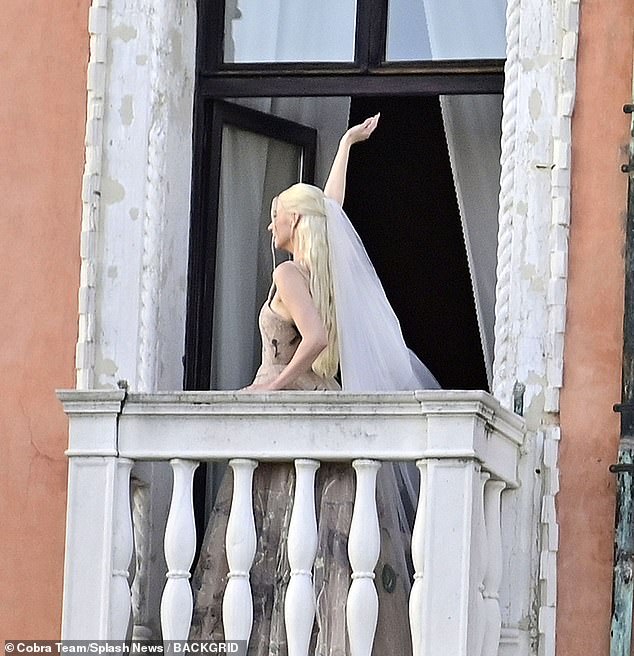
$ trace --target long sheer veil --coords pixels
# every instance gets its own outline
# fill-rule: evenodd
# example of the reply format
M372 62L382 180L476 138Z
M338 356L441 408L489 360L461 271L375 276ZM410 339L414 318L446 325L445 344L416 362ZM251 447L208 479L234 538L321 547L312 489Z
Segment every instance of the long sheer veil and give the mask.
M344 211L336 201L325 198L331 272L334 290L342 385L343 391L364 392L436 389L440 387L432 373L406 345L399 322L387 298L382 285L359 236ZM401 534L409 543L417 503L419 473L413 462L384 463L379 472L377 493L380 506L382 497L396 511L391 529L396 535ZM407 561L403 566L411 566Z
M360 238L344 211L336 201L325 198L331 273L333 280L342 383L344 391L360 392L409 390L438 388L439 384L429 370L405 344L399 322L385 294L384 290Z

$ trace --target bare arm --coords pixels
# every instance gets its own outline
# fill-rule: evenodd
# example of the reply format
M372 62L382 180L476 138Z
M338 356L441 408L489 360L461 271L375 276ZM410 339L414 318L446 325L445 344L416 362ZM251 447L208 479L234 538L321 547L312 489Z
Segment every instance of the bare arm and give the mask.
M287 389L300 375L309 371L314 361L327 345L327 333L310 293L307 281L297 269L296 265L289 261L281 264L275 269L273 278L281 301L298 330L302 338L296 351L288 364L275 379L267 383L250 385L246 390L278 390Z
M356 142L367 140L377 126L380 114L376 115L367 119L362 123L348 129L341 139L326 183L324 189L325 195L343 205L345 194L346 176L350 147Z

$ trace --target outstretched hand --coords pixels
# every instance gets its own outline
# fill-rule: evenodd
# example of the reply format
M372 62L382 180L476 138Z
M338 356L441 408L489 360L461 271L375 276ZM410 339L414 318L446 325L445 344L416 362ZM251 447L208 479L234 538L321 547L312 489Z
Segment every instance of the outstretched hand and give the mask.
M344 135L344 138L351 144L357 143L368 139L377 126L380 116L380 112L375 115L368 118L362 123L349 128Z

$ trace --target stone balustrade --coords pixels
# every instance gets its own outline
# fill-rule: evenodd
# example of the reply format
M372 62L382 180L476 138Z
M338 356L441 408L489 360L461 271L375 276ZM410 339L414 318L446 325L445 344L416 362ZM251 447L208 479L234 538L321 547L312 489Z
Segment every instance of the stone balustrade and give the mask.
M249 573L257 543L251 500L254 469L260 461L294 461L297 476L288 543L291 577L287 591L285 614L290 656L306 656L315 612L311 573L316 550L315 473L321 461L349 462L355 470L357 486L348 546L352 575L346 614L352 656L370 656L375 629L378 604L373 572L380 548L375 491L377 473L383 461L415 462L420 472L420 489L412 542L412 557L415 570L409 608L414 655L496 656L502 623L498 595L502 579L501 496L518 487L517 463L523 436L523 419L503 409L488 393L476 391L427 391L380 394L352 394L341 392L292 392L257 394L230 392L192 392L137 394L118 391L60 391L59 397L70 420L68 510L62 637L66 639L123 639L130 633L131 599L128 570L133 554L133 523L130 502L130 469L138 461L169 461L173 470L172 498L164 538L167 572L160 610L163 639L187 639L192 613L192 595L189 578L196 545L192 492L193 473L200 462L228 460L234 474L234 491L226 538L229 577L223 603L223 622L227 638L247 640L253 623Z

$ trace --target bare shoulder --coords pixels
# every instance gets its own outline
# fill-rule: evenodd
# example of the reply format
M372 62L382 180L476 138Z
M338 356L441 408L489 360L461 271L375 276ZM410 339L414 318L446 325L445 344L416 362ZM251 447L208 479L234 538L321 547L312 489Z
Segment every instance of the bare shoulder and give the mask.
M305 287L307 284L307 274L301 267L291 260L287 260L287 261L280 263L275 269L273 273L273 279L277 287L284 287L290 285L296 285L302 283Z

